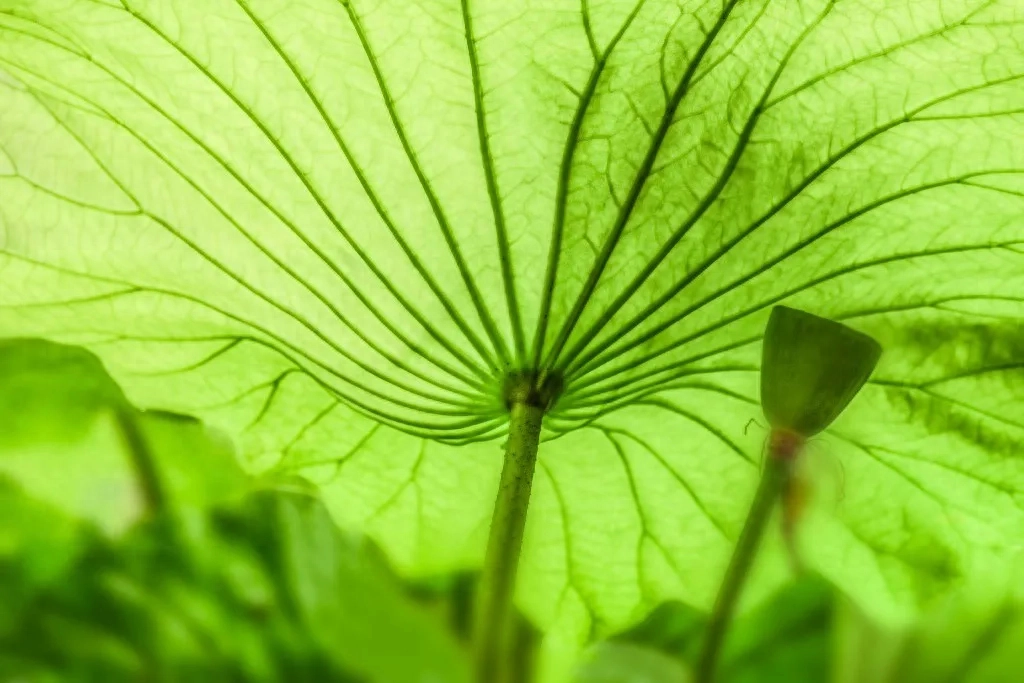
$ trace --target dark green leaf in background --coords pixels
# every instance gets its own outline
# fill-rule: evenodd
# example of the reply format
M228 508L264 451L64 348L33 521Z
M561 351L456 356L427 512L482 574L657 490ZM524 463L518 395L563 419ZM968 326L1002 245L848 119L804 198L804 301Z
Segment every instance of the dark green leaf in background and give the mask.
M95 421L97 414L128 406L121 389L105 370L96 356L81 348L29 339L12 339L0 341L0 412L4 417L4 428L0 433L0 447L11 450L31 442L49 441L63 445L83 436Z
M229 441L193 418L159 411L136 411L95 356L81 348L28 339L0 343L0 407L4 428L0 430L0 471L16 479L32 495L76 517L94 521L109 531L123 531L152 505L202 506L237 495L246 484Z
M3 527L19 529L26 537L36 532L35 547L17 547L23 576L40 584L32 592L26 584L11 584L9 558L0 556L5 594L24 601L20 612L7 600L0 629L0 678L50 673L65 681L159 681L226 680L245 682L396 683L432 680L456 683L467 680L466 664L458 646L435 620L409 599L364 543L339 533L320 504L306 495L262 492L178 527L173 519L155 518L134 528L114 544L93 535L89 544L78 538L73 559L42 545L63 527L55 526L42 537L38 517L7 517ZM21 497L22 508L31 509L32 501Z
M227 441L191 417L133 409L93 355L78 348L22 339L0 347L0 400L12 425L0 447L0 468L21 484L0 480L0 679L124 682L197 680L415 683L426 679L457 683L467 677L461 649L436 621L408 598L368 541L340 532L306 483L300 480L249 480L240 471ZM257 491L240 500L245 490L267 486L291 492ZM405 643L396 657L395 643Z
M849 602L839 604L835 640L837 647L835 659L835 683L1009 683L1019 678L1024 637L1024 567L1019 560L1009 571L980 573L972 577L960 590L941 601L918 622L905 629L895 629L874 623Z
M0 595L4 596L0 604L0 635L7 635L15 626L18 619L35 594L63 577L85 549L87 538L83 525L50 506L25 496L13 482L0 477L0 578Z
M833 645L833 593L820 579L804 578L776 593L761 606L733 625L716 679L722 683L825 683L830 680ZM640 624L591 650L575 680L579 683L666 683L689 680L689 673L706 620L704 615L680 603L666 603L658 607ZM644 661L652 667L648 672Z
M724 653L718 680L725 683L1012 683L1019 678L1024 629L1024 596L1018 562L1018 571L979 575L925 613L919 622L899 628L874 622L846 598L837 594L818 579L804 578L777 593L735 624ZM677 602L660 605L643 622L607 641L591 647L573 679L577 683L678 683L687 681L704 620L701 614Z

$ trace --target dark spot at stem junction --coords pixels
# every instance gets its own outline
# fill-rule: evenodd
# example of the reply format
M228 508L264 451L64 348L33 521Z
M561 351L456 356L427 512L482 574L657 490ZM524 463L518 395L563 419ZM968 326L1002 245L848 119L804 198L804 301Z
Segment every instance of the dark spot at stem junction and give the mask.
M561 374L548 372L543 373L533 370L515 370L508 373L506 377L503 389L503 398L506 408L510 409L513 404L519 403L540 408L545 411L551 408L564 388Z

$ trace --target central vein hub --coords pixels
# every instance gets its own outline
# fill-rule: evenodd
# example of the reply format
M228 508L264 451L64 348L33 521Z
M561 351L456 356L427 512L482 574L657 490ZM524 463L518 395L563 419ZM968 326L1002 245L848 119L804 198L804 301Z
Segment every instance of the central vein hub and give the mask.
M563 388L561 373L541 372L534 370L514 370L507 375L503 389L503 396L506 407L510 409L515 404L529 405L546 411L555 403Z

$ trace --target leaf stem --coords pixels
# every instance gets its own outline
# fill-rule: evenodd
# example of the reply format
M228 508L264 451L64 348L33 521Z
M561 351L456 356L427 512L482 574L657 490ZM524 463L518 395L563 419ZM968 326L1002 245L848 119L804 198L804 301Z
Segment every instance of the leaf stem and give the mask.
M510 403L509 435L505 447L504 463L493 513L484 568L477 594L474 634L474 667L478 683L498 683L512 664L509 660L512 647L513 601L517 570L536 463L540 433L544 410L536 401L525 398Z
M713 683L718 656L737 603L755 558L768 520L788 473L790 456L770 445L766 464L753 500L712 611L697 662L694 683Z
M146 512L149 516L157 516L167 510L167 497L160 480L153 454L146 438L138 425L139 413L126 408L117 408L116 413L116 420L127 450L135 474Z

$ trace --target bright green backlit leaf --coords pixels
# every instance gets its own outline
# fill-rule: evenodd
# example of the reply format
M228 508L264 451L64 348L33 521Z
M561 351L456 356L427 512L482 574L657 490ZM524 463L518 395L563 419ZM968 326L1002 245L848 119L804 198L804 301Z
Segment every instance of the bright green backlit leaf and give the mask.
M504 413L500 391L509 368L562 374L565 389L548 415L520 579L520 605L543 627L579 636L618 629L669 597L708 608L756 480L760 437L742 431L757 410L760 343L770 307L780 302L848 325L877 339L886 351L874 377L822 439L846 471L844 502L805 519L806 561L880 616L901 617L975 568L980 548L1001 548L1024 528L1024 427L1022 423L1024 180L1024 88L1024 17L1016 0L728 0L724 2L431 0L0 0L0 329L84 344L98 354L137 404L195 414L238 437L251 468L298 471L322 483L334 515L369 529L405 572L430 574L479 564L498 470ZM769 554L748 595L763 596L785 571Z

